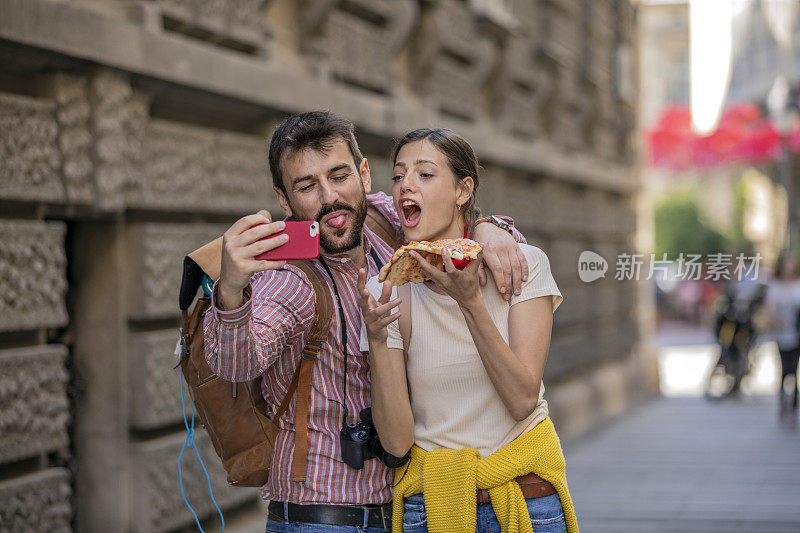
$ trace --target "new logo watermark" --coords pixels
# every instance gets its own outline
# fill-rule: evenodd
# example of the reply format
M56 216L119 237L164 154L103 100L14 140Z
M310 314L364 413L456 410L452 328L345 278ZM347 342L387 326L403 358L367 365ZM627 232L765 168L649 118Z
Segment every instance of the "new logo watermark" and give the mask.
M734 258L733 254L719 253L707 254L704 262L702 254L689 254L681 253L676 260L667 260L667 254L662 254L662 259L656 259L656 254L631 254L622 252L616 256L614 280L669 279L692 280L729 280L758 279L759 266L762 258L760 252L751 257L739 252ZM578 274L581 281L588 283L604 277L610 266L604 257L594 251L584 250L578 258ZM642 278L643 270L647 277ZM644 260L649 256L649 261ZM656 277L660 274L661 278Z
M579 257L578 266L579 266L578 273L581 281L588 283L605 276L608 269L608 262L600 255L595 252L586 250L582 252Z

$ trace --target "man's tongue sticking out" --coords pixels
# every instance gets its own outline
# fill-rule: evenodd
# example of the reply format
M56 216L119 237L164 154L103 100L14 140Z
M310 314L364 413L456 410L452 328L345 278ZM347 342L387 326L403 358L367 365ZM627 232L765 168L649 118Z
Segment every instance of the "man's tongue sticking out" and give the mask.
M338 212L330 216L324 222L329 226L335 229L339 229L345 224L347 216L346 212Z

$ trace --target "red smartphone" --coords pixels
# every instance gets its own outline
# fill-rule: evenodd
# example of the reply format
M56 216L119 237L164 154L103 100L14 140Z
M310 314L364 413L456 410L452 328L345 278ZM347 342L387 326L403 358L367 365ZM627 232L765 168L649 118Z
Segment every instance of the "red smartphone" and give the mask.
M319 257L320 235L319 224L315 221L286 221L284 230L259 240L277 237L278 235L286 234L290 237L288 242L273 249L263 253L255 257L256 260L268 260L272 261L287 260L300 260L313 259Z

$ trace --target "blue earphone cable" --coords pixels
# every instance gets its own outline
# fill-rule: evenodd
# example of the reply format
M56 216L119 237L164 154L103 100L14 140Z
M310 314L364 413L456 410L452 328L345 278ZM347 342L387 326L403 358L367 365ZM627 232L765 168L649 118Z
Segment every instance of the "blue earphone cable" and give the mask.
M194 518L195 522L201 533L205 533L199 521L197 514L189 503L185 495L182 479L182 470L181 465L183 454L186 448L192 447L200 463L206 478L209 492L212 502L218 513L221 520L222 527L220 533L224 533L225 523L223 515L214 497L209 474L200 455L194 440L194 432L195 414L194 405L192 401L191 425L187 418L184 395L182 371L178 369L180 391L184 423L187 431L187 436L185 441L181 448L178 460L178 475L181 491L182 498L192 514Z

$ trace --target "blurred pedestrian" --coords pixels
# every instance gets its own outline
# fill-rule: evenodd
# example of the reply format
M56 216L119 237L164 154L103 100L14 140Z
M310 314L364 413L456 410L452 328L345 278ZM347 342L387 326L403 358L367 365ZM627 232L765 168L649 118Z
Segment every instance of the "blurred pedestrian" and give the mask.
M769 284L766 300L766 305L773 336L778 345L781 362L781 378L779 390L780 416L782 420L797 422L798 394L797 372L800 355L800 286L798 259L789 252L785 251L778 256L773 276ZM791 385L791 393L785 389Z

